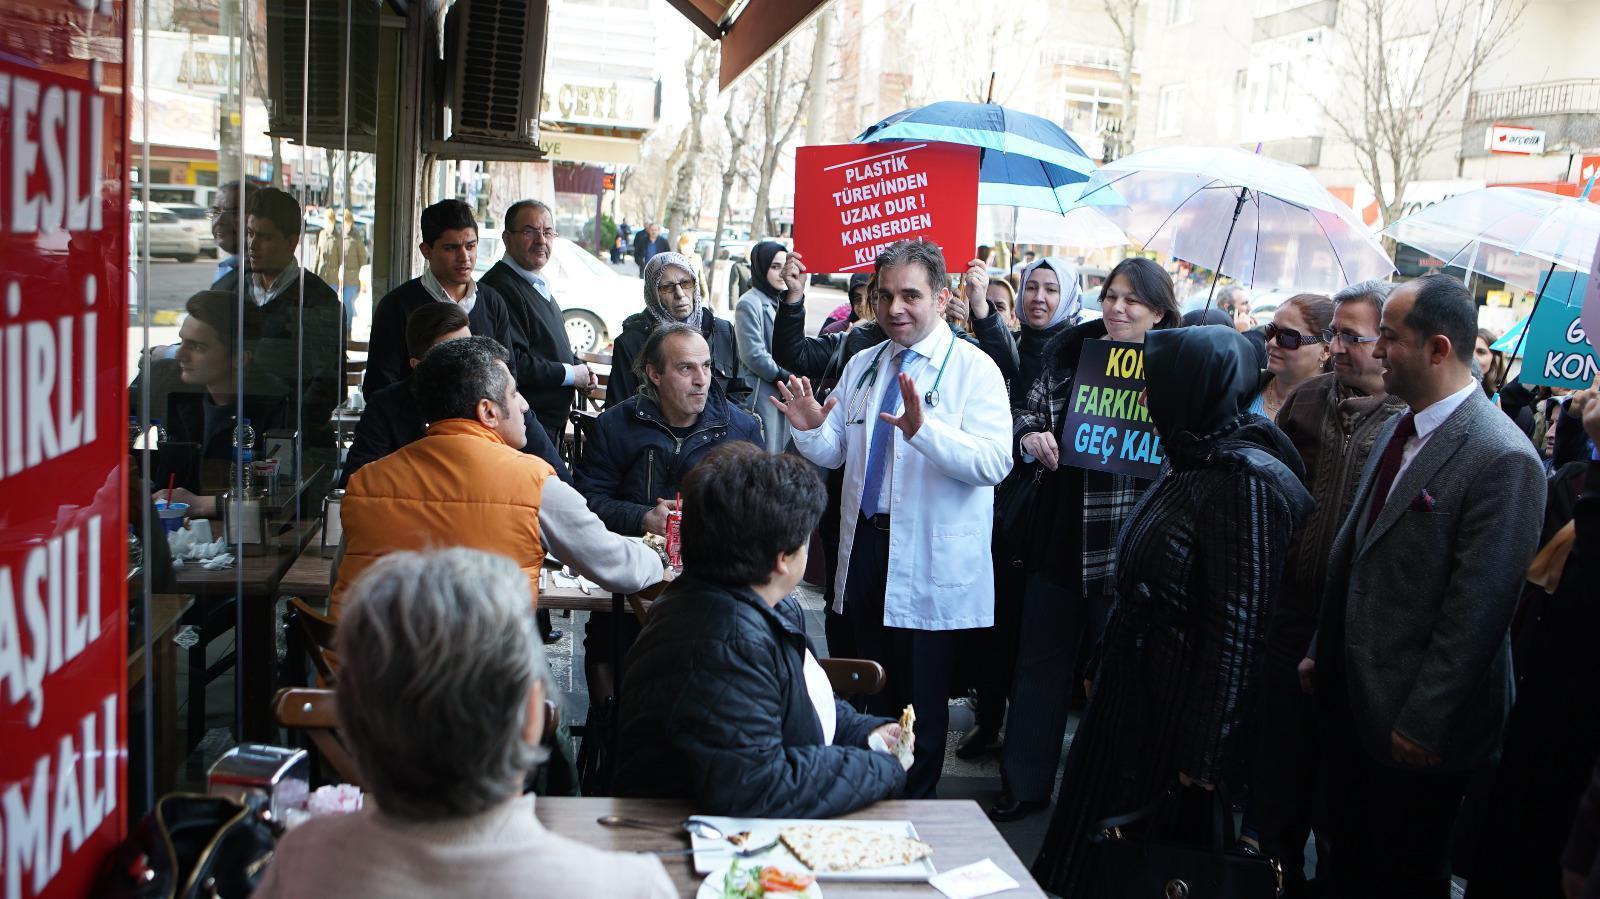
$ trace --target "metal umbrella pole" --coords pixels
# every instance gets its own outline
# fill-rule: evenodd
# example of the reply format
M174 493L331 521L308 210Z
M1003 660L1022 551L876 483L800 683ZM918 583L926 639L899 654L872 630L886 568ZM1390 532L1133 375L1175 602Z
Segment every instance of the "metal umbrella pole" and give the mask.
M1240 191L1221 253L1214 270L1205 308L1206 312L1211 309L1216 285L1221 273L1221 267L1226 257L1226 253L1236 226L1249 192L1248 188L1241 187Z
M1520 357L1522 349L1527 339L1528 333L1532 330L1537 312L1549 282L1557 266L1552 262L1540 282L1535 298L1535 302L1511 355L1509 359L1514 360Z

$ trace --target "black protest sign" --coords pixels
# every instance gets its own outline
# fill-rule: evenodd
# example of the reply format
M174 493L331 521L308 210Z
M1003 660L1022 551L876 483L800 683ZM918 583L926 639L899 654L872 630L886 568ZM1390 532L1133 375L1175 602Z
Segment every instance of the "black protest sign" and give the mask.
M1061 462L1075 467L1112 472L1153 480L1158 475L1164 459L1162 446L1140 397L1143 387L1143 345L1103 340L1084 341L1061 433Z

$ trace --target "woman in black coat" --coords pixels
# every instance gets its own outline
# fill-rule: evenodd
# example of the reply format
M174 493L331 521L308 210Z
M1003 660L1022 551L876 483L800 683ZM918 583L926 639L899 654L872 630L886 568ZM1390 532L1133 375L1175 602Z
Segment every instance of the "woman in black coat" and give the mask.
M640 385L633 365L650 333L659 325L674 321L685 323L701 331L711 351L714 380L734 406L747 406L750 390L740 375L735 334L732 322L717 317L701 303L693 260L675 252L661 252L653 256L643 270L645 310L624 319L622 332L613 342L611 372L607 385L606 406L615 406L637 393Z
M1270 420L1244 412L1255 392L1259 374L1247 339L1222 327L1152 331L1145 340L1145 371L1150 417L1162 437L1169 465L1137 505L1118 542L1117 603L1104 637L1089 706L1071 747L1054 817L1033 873L1049 891L1080 899L1104 895L1102 878L1092 861L1091 838L1105 818L1141 810L1165 796L1154 815L1123 831L1138 840L1207 844L1210 816L1194 813L1246 749L1241 744L1270 609L1277 596L1290 539L1313 505L1301 482L1300 458L1285 436Z
M1060 448L1071 444L1064 422L1084 345L1095 339L1140 344L1156 329L1175 327L1181 318L1171 282L1164 270L1147 259L1131 258L1111 270L1102 294L1103 318L1069 327L1063 322L1039 350L1035 377L1013 409L1019 461L1004 489L1032 491L1032 506L996 536L997 622L1015 621L1009 656L1015 659L1013 676L1008 682L1010 707L1001 764L1003 795L989 813L997 821L1014 820L1045 808L1054 785L1080 658L1098 642L1113 603L1117 536L1150 480L1059 464ZM1051 291L1059 289L1060 307L1078 303L1076 270L1048 256L1023 272L1023 306L1026 319L1036 321Z

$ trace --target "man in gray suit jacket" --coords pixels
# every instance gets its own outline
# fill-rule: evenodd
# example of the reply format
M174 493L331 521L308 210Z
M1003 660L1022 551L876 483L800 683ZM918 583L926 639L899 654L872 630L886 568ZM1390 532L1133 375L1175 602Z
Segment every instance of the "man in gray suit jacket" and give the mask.
M1381 430L1358 485L1355 503L1333 545L1320 628L1301 670L1303 685L1315 688L1325 742L1320 833L1328 845L1326 865L1333 896L1432 898L1450 896L1450 832L1471 772L1495 760L1512 699L1508 628L1527 567L1537 548L1546 494L1541 466L1528 440L1509 419L1489 403L1470 372L1477 309L1460 280L1431 274L1399 286L1386 304L1374 356L1383 359L1385 387L1410 407Z

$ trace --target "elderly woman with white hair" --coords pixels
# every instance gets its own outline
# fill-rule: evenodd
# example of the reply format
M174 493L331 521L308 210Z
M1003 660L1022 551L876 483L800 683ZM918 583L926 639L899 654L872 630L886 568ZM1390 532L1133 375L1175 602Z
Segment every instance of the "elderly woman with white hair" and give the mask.
M354 585L337 632L341 666L337 690L341 731L368 788L366 808L356 814L312 820L283 837L256 897L372 896L441 897L504 895L535 897L620 895L667 898L677 894L659 860L645 856L605 852L545 831L534 815L534 797L520 795L526 775L541 762L546 663L534 619L526 575L507 558L456 547L424 553L398 551L375 563Z
M732 322L719 318L701 302L695 264L688 256L672 252L661 252L652 256L643 271L645 309L624 319L622 333L615 338L612 351L613 361L606 397L607 407L615 406L637 393L640 385L634 364L649 334L661 325L673 322L684 323L701 332L711 350L714 382L734 405L748 406L750 388L741 377L736 336Z

